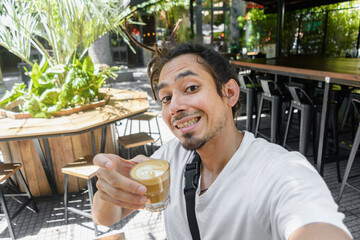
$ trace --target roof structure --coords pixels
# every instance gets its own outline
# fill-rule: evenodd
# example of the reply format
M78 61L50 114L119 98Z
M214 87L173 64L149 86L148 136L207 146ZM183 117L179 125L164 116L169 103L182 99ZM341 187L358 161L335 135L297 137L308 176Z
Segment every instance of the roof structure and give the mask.
M311 0L282 0L284 3L285 7L285 11L290 11L300 9L309 8L319 6L332 4L342 2L347 2L351 0L315 0L317 1ZM265 13L273 13L277 12L277 4L281 1L277 0L246 0L244 1L256 3L262 5L265 9Z

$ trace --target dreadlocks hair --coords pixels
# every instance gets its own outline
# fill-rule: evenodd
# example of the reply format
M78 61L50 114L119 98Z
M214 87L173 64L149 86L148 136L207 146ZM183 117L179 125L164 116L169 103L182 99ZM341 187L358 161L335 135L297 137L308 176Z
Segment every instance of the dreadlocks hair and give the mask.
M213 78L215 82L218 94L222 97L226 97L223 92L224 85L231 79L234 79L239 86L238 76L234 69L228 61L217 52L212 49L200 44L192 42L178 44L172 41L164 42L163 40L161 47L155 46L154 57L149 62L147 66L147 73L150 80L151 87L155 100L157 100L156 88L159 81L159 76L165 64L177 57L186 54L193 54L198 56L198 62L203 65ZM241 100L239 98L236 104L232 107L232 111L234 118L241 105Z
M176 43L176 35L182 19L179 19L176 24L172 33L167 41L163 40L160 48L156 43L154 49L148 47L139 42L128 33L126 18L125 20L125 32L130 39L136 44L144 49L153 53L154 55L147 65L147 74L150 80L151 88L155 100L157 100L157 95L155 89L159 81L160 72L166 63L181 55L188 54L193 54L198 56L198 62L203 65L213 78L215 82L218 94L222 97L225 97L222 90L225 84L231 79L234 79L239 86L238 76L235 70L229 62L216 51L201 44L192 42L184 43ZM241 107L241 99L239 98L236 104L232 108L233 118Z

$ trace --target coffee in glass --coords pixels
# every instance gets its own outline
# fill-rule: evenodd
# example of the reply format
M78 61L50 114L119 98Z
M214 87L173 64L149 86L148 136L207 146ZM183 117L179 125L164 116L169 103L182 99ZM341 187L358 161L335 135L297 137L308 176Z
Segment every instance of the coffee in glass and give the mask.
M130 171L130 177L136 181L146 186L147 190L145 195L148 197L148 201L145 205L145 209L154 212L160 211L165 209L170 202L169 190L170 186L170 170L169 163L164 160L153 159L146 161L142 162L134 166Z

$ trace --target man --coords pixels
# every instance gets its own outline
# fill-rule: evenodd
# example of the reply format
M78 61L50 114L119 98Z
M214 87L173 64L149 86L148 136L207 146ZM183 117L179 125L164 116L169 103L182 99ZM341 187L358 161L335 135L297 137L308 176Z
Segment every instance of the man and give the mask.
M168 239L192 239L188 224L184 194L184 171L186 164L191 162L196 151L201 158L201 173L196 196L195 211L201 239L240 239L244 240L287 239L351 239L349 232L342 222L344 214L337 212L337 207L325 183L316 171L302 155L296 152L289 152L280 146L269 143L263 139L254 137L252 133L238 131L232 118L240 107L237 77L226 60L217 53L201 45L186 43L176 46L169 44L160 49L148 65L148 73L153 90L157 95L162 105L162 117L177 139L171 140L153 154L152 158L164 159L170 162L171 181L170 196L172 203L163 211ZM129 170L134 164L150 159L144 156L138 156L128 161L112 154L101 154L94 157L94 163L100 166L97 185L99 191L95 194L92 215L96 224L111 225L138 209L144 208L146 187L129 179Z

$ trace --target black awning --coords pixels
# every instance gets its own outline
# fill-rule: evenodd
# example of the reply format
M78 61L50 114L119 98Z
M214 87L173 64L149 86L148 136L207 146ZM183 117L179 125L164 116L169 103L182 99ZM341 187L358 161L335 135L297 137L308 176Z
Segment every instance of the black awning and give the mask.
M146 0L130 0L130 5L129 3L130 7L132 7L142 3L148 1Z
M289 11L294 10L308 8L319 6L326 5L343 2L349 2L349 0L284 0L285 7L285 11ZM265 9L265 13L275 13L277 10L277 0L246 0L244 1L256 3L262 5Z

